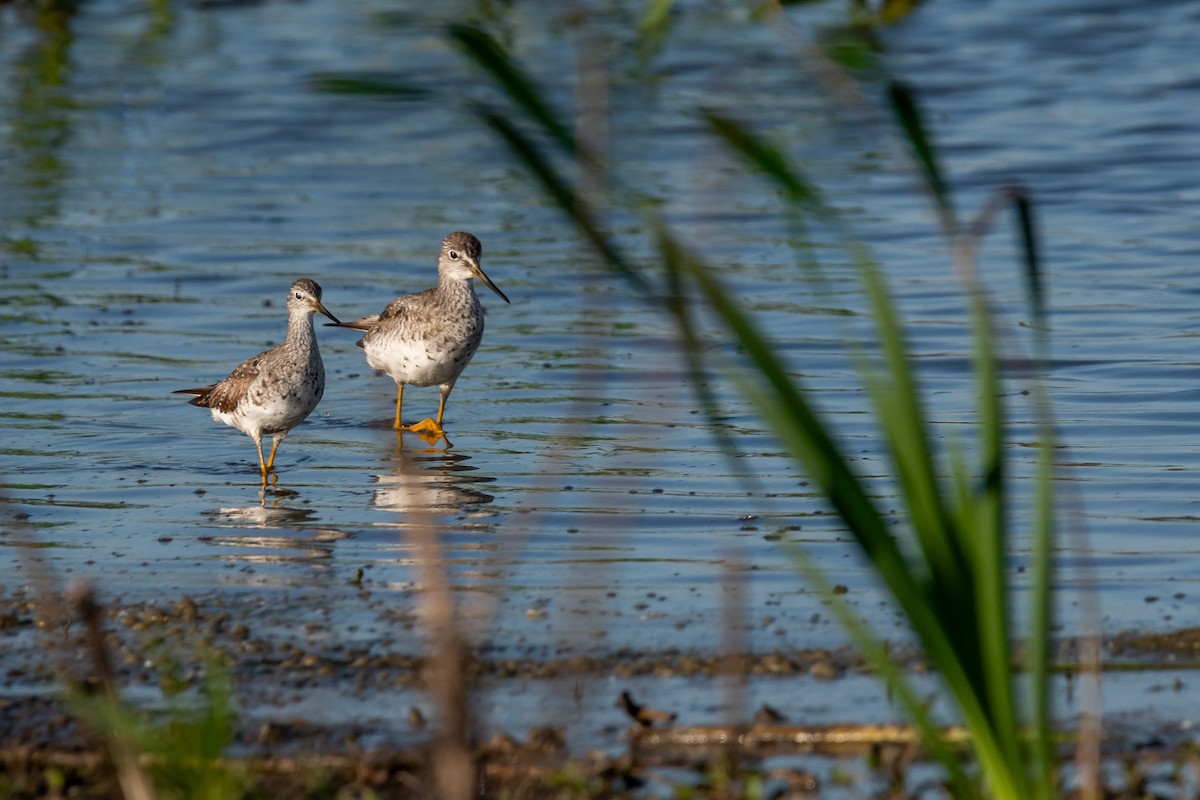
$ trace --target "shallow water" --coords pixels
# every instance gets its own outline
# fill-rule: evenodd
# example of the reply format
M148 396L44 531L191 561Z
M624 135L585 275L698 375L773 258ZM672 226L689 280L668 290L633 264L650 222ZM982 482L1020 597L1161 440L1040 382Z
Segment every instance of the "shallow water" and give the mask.
M713 384L743 456L730 460L706 429L666 321L618 280L597 270L560 218L467 110L468 101L495 98L441 37L441 23L473 13L467 4L437 19L371 2L169 6L106 0L85 5L64 34L23 7L0 6L0 116L2 255L0 409L8 499L32 526L0 535L0 562L9 590L26 581L29 535L61 577L88 576L110 598L249 597L276 607L276 633L353 645L395 635L386 611L411 612L420 556L409 532L433 521L474 643L488 652L524 656L719 648L731 612L747 621L739 636L753 650L837 644L843 637L797 576L780 541L802 541L854 604L886 629L893 617L842 531L727 379ZM1054 307L1054 396L1085 538L1064 540L1064 622L1069 633L1080 623L1078 584L1095 580L1105 631L1189 625L1196 604L1194 434L1197 249L1191 176L1200 76L1191 48L1200 13L1184 2L1122 12L1119 26L1096 4L950 4L931 6L887 33L890 64L921 91L967 214L1006 180L1026 182L1039 204ZM773 195L726 160L692 115L698 104L727 111L788 138L799 161L847 212L888 273L905 309L940 433L969 440L972 396L961 300L930 212L892 139L867 107L844 109L822 94L780 29L746 23L735 8L690 7L646 76L621 42L619 13L594 23L612 35L614 157L622 180L652 190L689 244L723 269L812 389L888 505L888 473L844 347L862 304L851 270L830 251L827 288L802 281ZM327 307L344 320L380 310L393 296L431 285L439 238L457 228L482 238L485 270L513 301L507 306L483 289L488 332L448 405L449 451L389 430L395 385L366 368L351 331L317 329L330 381L322 405L281 447L279 489L260 496L252 443L169 392L217 380L238 362L282 338L286 287L298 276L319 280ZM571 98L576 30L562 19L515 7L502 23L515 51L562 102ZM1004 223L988 241L982 264L1005 312L1007 345L1021 355L1022 294ZM384 72L429 93L390 102L320 91L319 75ZM1012 453L1023 459L1029 412L1014 381ZM436 390L406 392L407 417L433 413ZM833 10L795 10L802 31Z

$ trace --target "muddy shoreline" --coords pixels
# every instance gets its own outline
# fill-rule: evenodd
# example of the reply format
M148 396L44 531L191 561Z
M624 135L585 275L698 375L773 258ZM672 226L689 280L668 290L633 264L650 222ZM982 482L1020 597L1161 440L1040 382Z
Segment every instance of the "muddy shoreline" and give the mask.
M221 763L260 795L332 796L349 786L384 797L427 796L434 727L414 701L406 719L381 732L374 722L327 721L286 710L306 694L333 688L369 700L392 693L424 699L428 659L420 650L322 643L294 630L282 636L276 618L241 614L220 594L165 602L111 602L102 609L105 644L122 697L154 720L176 698L195 698L216 672L228 677L235 689L234 733ZM767 769L786 797L820 792L820 779L785 756L810 755L863 759L885 772L905 771L921 757L913 732L906 726L849 718L839 725L805 724L764 708L730 725L699 724L684 714L668 722L641 724L631 716L609 726L615 748L578 747L552 722L515 732L492 712L487 731L477 733L473 756L488 794L519 790L529 797L547 796L565 770L578 777L583 797L618 795L637 789L659 771L697 775L736 751L737 770ZM0 759L4 765L3 782L12 797L39 796L55 788L46 782L51 774L90 797L119 796L104 741L78 719L76 698L94 690L99 680L82 625L45 608L34 595L19 590L0 596L0 675ZM574 685L567 702L580 714L610 713L619 688L638 682L643 700L655 682L700 680L715 691L735 692L738 681L788 681L781 693L793 692L798 677L827 684L871 672L852 648L788 650L730 655L621 648L607 655L546 658L495 657L485 647L469 651L462 666L469 686L545 687ZM1200 628L1166 633L1124 633L1105 642L1105 671L1200 669ZM1192 757L1186 728L1147 719L1144 725L1115 728L1103 747L1109 760L1133 759L1147 772L1173 769ZM925 674L927 666L916 650L897 648L892 657L912 675ZM1059 645L1059 671L1076 672L1074 640Z

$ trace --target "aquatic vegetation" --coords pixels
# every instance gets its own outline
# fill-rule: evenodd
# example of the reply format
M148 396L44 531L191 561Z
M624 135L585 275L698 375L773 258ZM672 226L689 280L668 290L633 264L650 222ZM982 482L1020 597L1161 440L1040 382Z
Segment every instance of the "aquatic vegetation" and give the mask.
M733 373L765 421L821 489L892 594L945 685L970 738L980 775L973 775L945 743L924 701L888 659L885 644L843 603L834 606L861 650L887 680L923 734L924 743L943 765L949 787L958 797L1048 798L1056 795L1056 765L1048 690L1054 514L1052 497L1053 435L1048 403L1038 381L1037 499L1032 521L1030 617L1024 626L1013 618L1009 579L1010 481L1004 444L1005 410L990 307L974 265L974 249L1001 207L1009 203L1016 211L1020 249L1029 283L1039 366L1046 353L1037 240L1030 199L1020 189L1002 189L970 226L960 226L932 142L910 89L885 77L887 103L933 202L970 307L977 392L975 465L969 467L964 452L951 451L949 475L941 471L900 317L879 268L850 228L781 152L736 119L698 111L718 140L783 193L785 214L798 221L812 220L838 232L840 244L856 268L873 317L875 346L857 354L865 390L871 396L906 508L903 526L894 525L878 506L797 376L790 374L755 319L709 265L671 230L639 187L621 186L612 193L622 208L641 214L658 270L641 266L605 227L602 214L559 168L560 157L574 159L584 173L599 159L579 142L522 68L482 28L454 26L449 35L506 96L512 108L479 106L477 116L503 140L602 261L674 320L702 403L715 420L714 404L701 379L702 319L715 318L748 367ZM1029 691L1019 692L1013 649L1015 639L1025 641ZM819 572L799 550L796 556L808 580L835 597ZM559 152L544 152L546 140Z

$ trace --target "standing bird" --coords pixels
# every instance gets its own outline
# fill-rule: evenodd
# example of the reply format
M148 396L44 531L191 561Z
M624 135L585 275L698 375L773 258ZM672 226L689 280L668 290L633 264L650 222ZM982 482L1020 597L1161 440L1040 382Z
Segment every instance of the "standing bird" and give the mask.
M257 447L263 488L267 486L277 450L291 429L304 420L317 405L323 395L325 375L312 322L313 313L319 312L337 323L337 319L321 303L322 290L316 282L306 278L295 281L290 288L288 300L288 331L284 342L243 362L224 381L202 388L178 390L176 394L195 395L190 404L210 409L214 419L239 430L251 437ZM262 437L268 433L274 438L269 458L263 458Z
M390 376L398 385L394 429L402 429L401 412L405 384L422 387L439 385L440 399L436 419L428 418L405 429L439 438L444 438L442 422L447 400L456 381L475 353L481 341L484 328L484 313L470 280L477 277L508 304L509 299L483 272L480 265L482 246L473 234L453 231L443 239L438 265L438 283L436 287L395 299L379 314L336 325L367 332L357 343L364 351L369 366Z

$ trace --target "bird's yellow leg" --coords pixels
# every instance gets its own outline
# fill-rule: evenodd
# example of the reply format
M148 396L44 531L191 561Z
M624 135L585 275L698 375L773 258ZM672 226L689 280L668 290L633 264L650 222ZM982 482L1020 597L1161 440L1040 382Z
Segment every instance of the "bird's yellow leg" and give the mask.
M268 467L264 458L262 449L261 438L255 438L255 442L260 463L260 473L263 487L265 488L267 484Z
M272 446L269 457L266 462L265 469L269 472L273 470L273 465L278 447L281 442L281 439L275 439Z
M441 428L445 406L449 393L449 389L445 389L440 392L439 406L436 419L436 423L439 429Z
M401 416L402 401L404 388L404 384L398 384L398 388L393 429L399 430L402 429Z

